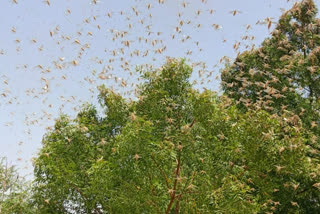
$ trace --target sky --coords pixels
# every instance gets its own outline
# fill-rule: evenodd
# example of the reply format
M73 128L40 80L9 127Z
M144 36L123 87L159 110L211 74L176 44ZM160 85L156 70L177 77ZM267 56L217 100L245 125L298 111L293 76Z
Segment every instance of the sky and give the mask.
M238 52L259 45L269 34L275 26L273 23L269 30L267 25L255 24L269 17L276 23L283 10L291 8L295 1L290 0L188 0L184 1L172 0L62 0L0 0L0 147L0 156L5 156L10 164L17 165L21 174L26 175L32 174L32 161L41 147L41 141L59 115L63 113L74 117L83 103L91 103L97 105L97 86L104 84L127 97L135 99L134 89L140 81L137 67L142 66L146 69L156 68L165 63L166 57L186 58L188 63L195 66L191 80L196 88L200 89L204 87L219 92L219 75L224 62L222 58L234 59ZM320 0L315 3L320 6Z

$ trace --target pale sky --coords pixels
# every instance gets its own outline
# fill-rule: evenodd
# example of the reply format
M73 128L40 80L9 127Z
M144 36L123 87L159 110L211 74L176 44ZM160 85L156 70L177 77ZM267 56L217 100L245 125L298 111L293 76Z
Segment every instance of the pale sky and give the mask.
M241 42L240 50L244 50L244 44L259 44L270 35L266 25L256 25L257 21L272 17L275 23L281 14L280 8L290 9L294 1L280 0L190 0L186 1L166 0L160 5L157 0L140 1L118 0L99 0L96 5L90 0L50 0L50 6L44 0L17 0L17 5L11 0L0 0L0 156L8 157L9 163L19 165L21 174L32 173L31 158L35 156L41 147L41 140L46 131L46 127L51 126L60 113L65 113L71 116L75 115L74 107L80 107L83 102L97 103L97 86L103 83L122 93L133 89L129 86L138 82L135 66L147 64L157 67L164 63L166 56L187 58L190 63L205 62L205 82L194 86L198 88L205 87L219 92L219 81L214 77L218 76L221 65L215 66L224 55L233 59L237 56L233 46L236 42ZM198 70L203 68L196 67L192 79L200 81ZM254 36L254 40L241 40L245 35ZM127 82L128 87L120 87L122 79ZM206 75L212 71L213 75L206 79ZM230 11L241 11L234 16ZM222 26L215 29L212 24ZM252 26L247 31L247 25ZM182 2L186 2L185 9ZM113 39L118 32L118 37Z

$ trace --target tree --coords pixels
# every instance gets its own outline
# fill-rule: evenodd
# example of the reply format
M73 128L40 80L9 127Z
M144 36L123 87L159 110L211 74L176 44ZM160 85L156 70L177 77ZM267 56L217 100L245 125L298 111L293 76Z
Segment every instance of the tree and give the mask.
M272 113L280 114L287 110L293 112L296 117L300 117L305 128L311 131L314 139L309 144L314 150L310 156L320 159L320 144L319 140L320 130L320 48L320 19L316 18L317 10L313 0L304 0L299 3L295 3L292 9L288 10L281 16L278 24L271 34L271 37L266 39L262 44L260 48L250 51L246 51L238 56L233 64L225 69L222 73L222 84L224 93L237 101L239 107L244 110L251 107L258 108L262 108Z
M182 60L169 59L165 65L154 71L143 71L142 76L146 81L139 87L140 93L139 100L130 102L103 86L99 87L100 92L99 101L106 114L99 117L95 106L87 105L73 121L64 114L57 120L54 129L43 138L43 146L35 162L34 200L39 213L227 213L261 213L269 211L281 213L315 213L319 208L319 164L307 156L310 149L305 143L310 140L298 117L294 121L287 115L271 115L263 110L249 110L245 113L237 109L227 97L220 97L208 90L201 93L193 89L188 80L193 70Z
M23 177L20 177L16 170L14 166L8 166L6 159L2 157L0 160L0 179L1 183L0 190L0 213L21 214L31 214L35 212L34 208L30 205L32 202L30 189L29 184L25 181Z

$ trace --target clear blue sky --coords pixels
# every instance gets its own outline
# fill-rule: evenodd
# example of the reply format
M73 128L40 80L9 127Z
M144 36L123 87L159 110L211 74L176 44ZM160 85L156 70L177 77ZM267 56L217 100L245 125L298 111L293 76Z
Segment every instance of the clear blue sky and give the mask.
M127 93L134 88L129 86L138 82L134 66L147 64L157 67L165 62L165 57L185 57L192 63L201 62L205 63L205 75L212 71L214 75L204 79L204 84L194 86L199 88L203 86L218 91L220 82L214 77L219 76L219 59L224 56L234 58L236 54L232 45L240 40L242 51L245 44L259 44L270 34L266 25L256 25L257 21L272 16L276 22L282 13L280 8L289 9L294 1L280 0L205 0L189 0L185 1L165 0L163 5L156 0L142 1L116 0L99 0L96 5L90 0L50 0L50 6L41 0L17 0L18 5L9 0L0 0L0 123L0 156L7 156L10 163L18 165L23 174L32 172L31 159L41 147L41 140L46 131L46 127L53 125L55 119L61 112L74 116L75 112L73 108L79 108L83 102L96 103L97 86L103 83L123 93ZM192 80L201 81L197 71L203 68L196 67ZM254 40L244 41L240 39L245 35L254 36ZM128 87L120 87L121 79L114 78L122 78L128 83ZM242 11L234 16L229 12L234 10ZM220 29L213 29L212 24L222 25ZM100 79L101 75L112 79ZM129 48L125 46L127 40L130 44ZM165 47L161 54L158 51ZM249 23L250 29L245 29ZM118 31L118 37L113 40ZM148 50L148 56L143 56ZM210 9L215 10L211 15ZM182 6L186 1L186 8ZM176 27L182 31L178 33ZM182 20L183 26L179 25ZM122 69L127 66L128 70ZM139 56L134 55L139 52Z

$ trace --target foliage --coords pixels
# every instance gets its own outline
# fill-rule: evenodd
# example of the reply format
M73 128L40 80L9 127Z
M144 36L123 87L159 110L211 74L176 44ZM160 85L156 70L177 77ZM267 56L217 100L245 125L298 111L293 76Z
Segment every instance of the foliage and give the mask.
M236 108L230 99L224 96L220 97L208 90L201 93L193 89L189 81L192 70L184 61L170 59L164 66L155 71L142 71L145 83L139 86L140 94L138 101L128 102L119 95L107 89L103 86L99 88L100 92L99 100L105 111L104 116L99 116L94 106L86 106L73 121L64 114L56 121L55 128L43 138L43 147L35 160L34 201L38 213L261 213L269 212L286 213L315 213L319 208L319 164L307 155L311 149L307 144L311 139L306 130L302 127L300 119L293 116L290 112L280 115L272 115L263 110L249 110L244 112Z
M272 113L280 114L288 110L292 112L302 120L304 127L311 131L314 135L315 143L310 143L314 150L312 156L320 157L320 143L318 139L320 132L320 107L320 86L319 82L320 78L320 53L319 49L320 41L320 19L316 18L317 10L313 0L304 0L299 3L295 3L292 9L288 10L281 16L278 24L271 34L271 38L267 38L262 44L260 48L251 51L247 51L238 56L234 63L223 71L222 76L222 83L223 89L226 95L236 100L240 109L255 108L262 108Z
M14 166L8 166L5 158L0 158L0 179L1 183L0 190L0 213L9 214L30 214L34 213L33 207L29 205L32 203L30 189L28 183L25 182L23 178L18 175Z

